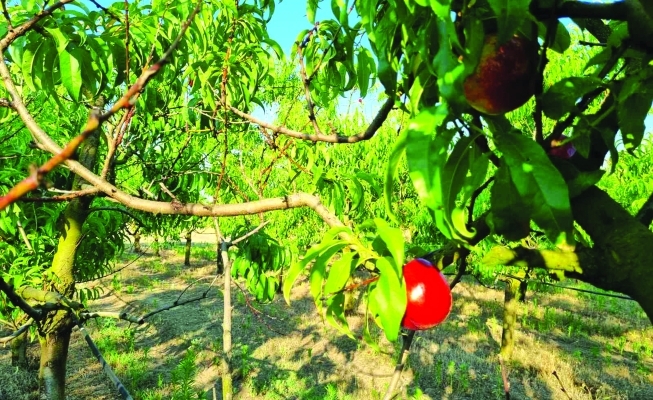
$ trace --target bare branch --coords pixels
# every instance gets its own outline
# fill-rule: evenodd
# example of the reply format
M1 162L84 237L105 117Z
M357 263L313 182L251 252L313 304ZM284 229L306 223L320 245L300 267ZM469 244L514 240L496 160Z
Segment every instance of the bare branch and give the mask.
M0 107L2 107L14 109L14 107L13 103L9 100L5 98L0 98Z
M230 105L230 110L240 117L271 131L299 139L308 140L315 142L344 143L354 143L365 140L371 139L386 120L390 112L394 106L394 98L389 98L383 105L376 116L365 131L356 135L350 136L344 136L336 134L327 135L325 134L308 134L290 129L283 126L274 126L273 124L266 122L251 115L241 111Z
M82 309L83 305L80 303L70 299L56 292L37 289L29 286L22 286L16 290L16 293L24 299L34 300L38 302L43 303L48 307L59 306L63 306L70 309Z
M132 316L123 311L121 312L100 312L102 311L94 312L90 311L88 312L84 312L80 313L80 317L83 320L94 318L109 318L123 320L134 323L138 324L142 324L144 321L140 318Z
M168 63L172 53L178 45L193 19L200 9L202 1L198 1L197 6L182 26L178 35L159 61L143 72L136 82L125 94L108 112L102 114L96 110L92 111L85 127L81 133L67 144L63 150L52 152L56 154L42 166L31 173L30 176L12 188L7 195L0 197L0 211L27 193L37 188L44 176L57 166L71 157L79 145L93 132L99 129L100 125L123 108L129 109L134 105L141 91L147 84L159 71L162 67ZM48 142L54 143L47 133L43 132L27 110L13 81L7 65L3 61L0 65L0 74L11 97L15 108L32 134L40 140L44 146L48 148ZM0 50L4 50L7 46L2 44L7 38L12 37L11 33L0 42ZM61 4L69 1L64 0Z
M627 20L627 4L623 1L615 1L608 3L601 3L585 1L566 1L555 4L559 2L551 2L556 5L554 11L550 8L537 8L538 2L533 2L533 7L531 7L531 13L537 18L541 20L550 18L552 15L558 18L566 17L575 18L584 18L614 20Z
M34 320L40 320L43 316L42 310L38 310L30 306L21 296L17 294L12 285L8 284L1 276L0 278L0 290L4 292L12 303L13 304L22 310L30 317Z
M31 29L32 29L34 25L46 17L50 16L53 12L67 4L72 2L75 0L63 0L54 4L48 8L36 14L33 18L12 30L0 41L0 53L3 53L9 46L12 43L19 37L23 35ZM2 62L3 66L6 63Z
M76 198L97 194L99 191L96 187L91 187L83 190L71 192L63 195L54 196L50 197L22 197L17 201L22 202L59 202L70 201Z
M255 228L249 232L242 236L230 242L231 245L235 245L240 242L247 239L249 237L253 235L263 228L266 225L270 222L269 220L260 224Z
M0 338L0 343L5 344L11 341L19 336L29 329L30 326L34 323L34 319L30 319L30 320L15 331L9 335L4 337Z

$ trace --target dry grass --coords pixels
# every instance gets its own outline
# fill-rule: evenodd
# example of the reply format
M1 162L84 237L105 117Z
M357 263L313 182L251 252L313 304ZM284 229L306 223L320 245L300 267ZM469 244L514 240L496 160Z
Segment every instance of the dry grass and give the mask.
M512 399L653 399L653 329L641 310L634 302L566 292L530 291L528 302L520 307L514 359L509 365ZM376 399L382 397L388 385L399 345L388 343L376 329L373 333L379 340L379 349L354 341L323 324L309 298L307 285L301 282L294 291L290 308L280 298L267 305L256 305L263 315L254 314L237 288L234 297L234 366L238 369L237 399ZM217 360L220 356L222 301L214 288L211 298L158 314L145 325L128 327L129 323L100 321L88 324L92 337L104 347L105 355L137 399L180 398L180 363L192 347L194 368L190 371L194 389L209 398L220 375ZM431 399L501 399L503 386L496 356L501 336L502 292L485 288L470 281L464 281L455 289L454 310L447 322L433 330L419 333L413 344L408 368L402 376L402 398ZM161 259L147 255L115 277L92 283L103 287L104 295L90 304L92 310L121 310L127 307L137 315L174 301L190 281L212 275L216 264L208 258L215 254L213 248L194 247L194 266L185 269L179 251L164 249ZM119 398L76 330L71 348L68 377L70 399L115 399ZM34 372L17 371L9 366L9 349L0 349L0 399L29 399L27 387L34 387ZM196 296L206 288L210 280L202 280L183 296ZM353 328L358 330L365 319L360 311L349 318ZM135 256L126 253L125 261Z

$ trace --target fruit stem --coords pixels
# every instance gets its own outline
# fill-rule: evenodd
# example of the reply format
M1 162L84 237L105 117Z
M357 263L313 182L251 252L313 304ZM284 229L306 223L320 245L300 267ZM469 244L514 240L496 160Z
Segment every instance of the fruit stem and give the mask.
M410 329L407 334L403 336L403 342L402 347L396 367L389 387L384 397L384 400L389 400L393 398L396 389L398 385L400 376L402 372L406 361L409 354L409 350L413 340L416 331Z

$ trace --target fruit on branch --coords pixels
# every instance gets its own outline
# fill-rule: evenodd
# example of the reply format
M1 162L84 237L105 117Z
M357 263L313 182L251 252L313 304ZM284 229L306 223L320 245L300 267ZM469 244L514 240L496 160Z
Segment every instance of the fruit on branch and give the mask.
M517 34L501 46L498 41L498 34L494 33L486 35L479 62L474 72L464 80L464 94L469 104L475 109L483 113L493 115L503 114L518 108L527 102L534 94L537 75L538 63L537 43Z
M567 136L561 135L559 139L555 139L551 141L551 147L547 154L560 158L567 160L574 156L576 150L572 142L563 143Z
M432 328L445 320L451 311L452 305L452 297L448 282L439 270L427 260L417 258L404 265L403 274L406 283L407 295L407 308L401 323L402 327L412 330L423 330Z

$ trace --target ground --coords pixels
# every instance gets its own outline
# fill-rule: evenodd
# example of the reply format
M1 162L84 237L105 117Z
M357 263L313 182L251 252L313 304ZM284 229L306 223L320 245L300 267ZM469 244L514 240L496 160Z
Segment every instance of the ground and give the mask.
M212 285L206 299L156 314L141 326L107 318L88 322L88 331L116 373L137 400L168 399L221 398L219 361L222 339L221 279L214 281L215 247L209 244L194 244L191 267L184 267L182 243L166 244L158 258L148 246L143 256L127 250L118 266L128 266L115 275L83 285L102 289L101 297L89 303L91 311L127 311L137 316L174 302L192 282L180 300L199 296ZM512 399L653 399L653 327L635 302L542 286L529 291L526 304L520 305L514 359L508 365ZM233 332L236 399L381 399L389 384L400 345L387 342L376 328L373 332L378 348L353 340L321 321L311 300L305 281L295 287L290 307L281 297L266 305L255 304L234 285ZM412 347L407 370L402 374L402 399L503 399L503 386L497 356L501 335L502 291L481 286L471 278L463 280L454 291L454 310L446 322L433 330L418 333ZM68 380L69 399L111 400L120 398L76 328L69 355ZM34 399L35 372L11 368L9 346L0 349L0 400ZM353 329L358 331L366 319L362 307L348 319ZM36 344L29 349L33 367L38 366Z

